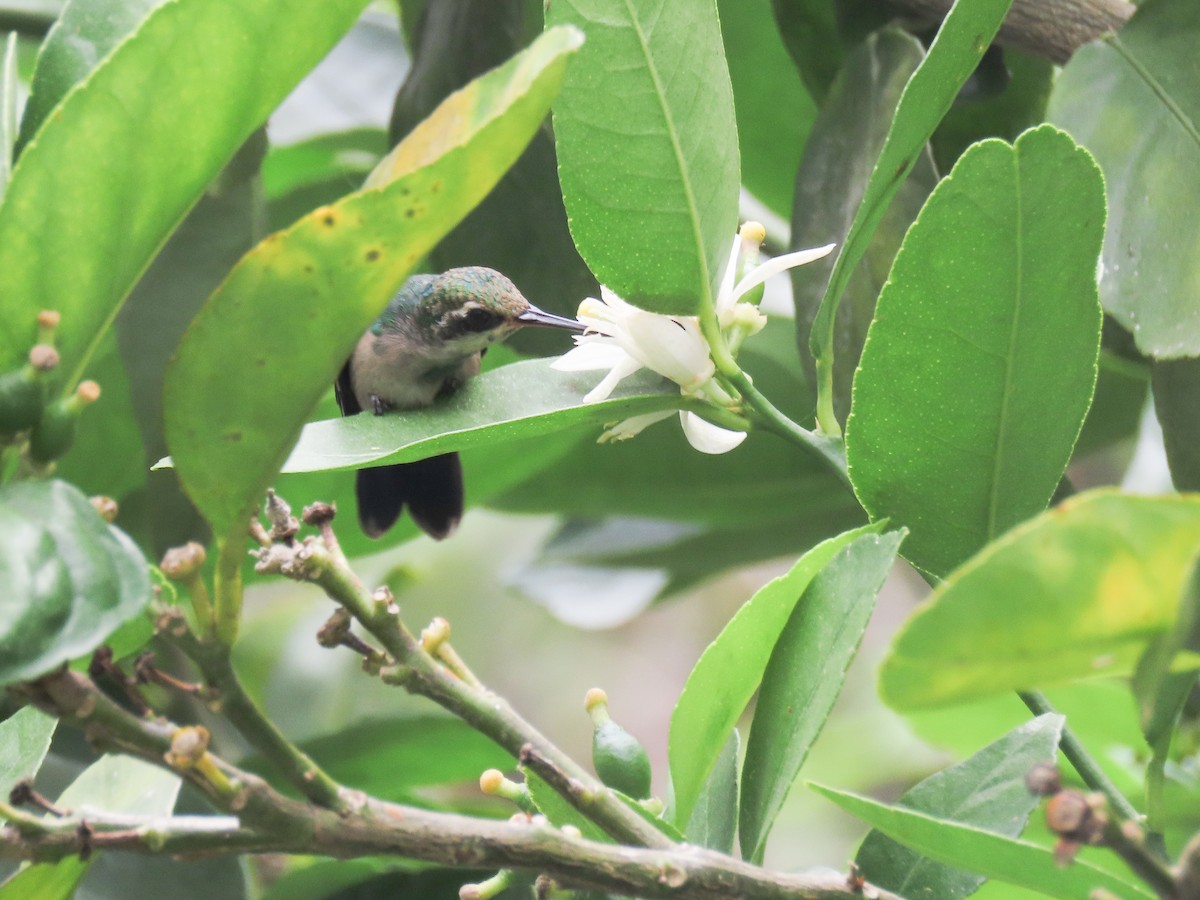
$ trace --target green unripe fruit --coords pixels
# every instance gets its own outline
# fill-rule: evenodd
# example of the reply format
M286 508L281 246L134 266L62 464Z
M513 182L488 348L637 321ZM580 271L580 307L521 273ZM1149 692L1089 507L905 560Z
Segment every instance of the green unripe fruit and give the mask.
M88 381L81 384L74 395L51 404L45 408L41 417L34 427L30 435L28 455L31 459L42 464L52 462L65 454L73 442L80 413L83 407L99 397L99 389L95 382Z
M594 689L589 691L585 703L594 723L593 740L593 767L603 783L635 799L644 799L650 796L651 782L651 769L648 757L640 742L610 717L607 708L607 698L603 691Z
M31 367L26 367L0 375L0 434L14 434L28 429L37 424L43 413L45 396L45 386Z

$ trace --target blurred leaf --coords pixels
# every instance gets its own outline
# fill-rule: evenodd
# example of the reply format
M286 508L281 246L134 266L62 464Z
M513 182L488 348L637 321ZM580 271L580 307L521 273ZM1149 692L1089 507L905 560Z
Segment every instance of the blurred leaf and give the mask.
M904 794L896 805L942 819L961 823L1010 837L1020 836L1032 812L1040 805L1040 798L1030 792L1025 783L1025 776L1035 764L1055 762L1064 721L1062 715L1048 714L1028 722L973 755L970 759L929 776ZM906 897L927 897L952 900L969 896L984 882L984 877L933 861L875 830L866 835L854 861L870 883Z
M769 582L747 601L704 652L693 669L672 714L668 752L674 797L673 822L690 822L695 803L736 722L762 680L770 655L792 612L813 579L841 549L863 534L877 533L883 526L875 523L826 540L805 554L786 574Z
M1073 452L1074 459L1109 446L1121 440L1133 438L1137 433L1146 401L1150 378L1146 366L1126 359L1106 350L1102 342L1097 381L1094 397Z
M154 9L163 4L164 0L73 0L64 5L58 20L41 45L28 99L20 126L17 148L20 152L71 88L86 77Z
M67 390L73 387L106 334L107 327L132 286L165 239L235 150L308 69L325 54L360 11L365 0L335 0L317 7L303 0L181 0L159 7L80 84L65 97L54 116L22 153L0 211L0 312L4 321L17 322L44 308L58 309L64 317L58 335ZM33 334L33 324L0 332L0 368L23 356Z
M18 36L16 32L10 32L5 41L3 54L0 58L0 200L3 199L11 173L18 125L17 114L18 99L17 42Z
M911 76L925 57L917 39L890 27L871 36L848 56L844 68L836 79L812 130L796 177L791 244L796 249L844 242L860 207L874 166L884 145L897 104ZM842 422L849 413L851 384L878 298L905 233L938 180L929 154L924 150L881 220L864 257L849 280L835 318L834 409ZM810 388L810 403L815 396L816 370L809 339L836 260L831 255L810 265L791 270L798 345Z
M769 834L782 805L841 692L846 671L853 660L875 606L875 599L889 572L905 532L897 531L881 535L867 532L841 548L811 580L776 641L764 673L747 746L740 811L740 842L745 859L761 864Z
M1163 440L1173 483L1178 491L1200 491L1200 408L1196 402L1200 392L1200 359L1156 360L1152 366L1152 386L1156 413L1163 432Z
M162 817L171 815L182 782L176 775L160 767L129 756L106 755L85 770L58 798L57 805L84 818L89 808L111 815L127 814L148 817ZM36 864L23 869L0 888L0 898L6 900L70 900L89 868L91 862L76 856L51 864Z
M738 803L739 795L738 772L738 757L740 745L739 732L734 728L717 758L694 807L686 832L688 842L694 845L705 847L727 854L733 854L738 825Z
M302 742L301 748L313 758L336 780L380 799L401 802L412 802L422 787L475 781L488 768L510 769L514 760L490 740L461 721L444 715L424 715L360 722L331 734ZM239 763L250 770L261 772L270 768L260 757Z
M1181 652L1200 654L1200 556L1192 562L1181 593L1177 615L1173 626L1152 641L1138 661L1131 683L1131 688L1138 703L1142 729L1147 742L1160 758L1166 757L1179 716L1197 680L1197 671L1177 672L1172 670Z
M359 187L386 152L386 136L381 128L363 128L349 131L324 134L310 140L282 147L272 147L263 163L262 177L266 203L266 222L268 231L281 230L319 207L331 204Z
M1183 585L1200 542L1200 498L1123 496L1109 490L1082 493L1001 537L948 577L898 634L881 669L880 691L886 703L900 710L948 704L1001 691L1030 688L1072 678L1128 674L1149 640L1175 624Z
M6 585L0 603L0 684L30 679L96 648L121 624L139 612L151 598L146 562L126 535L102 520L85 496L64 481L19 482L0 488L0 532L7 538L0 545L0 584Z
M770 0L718 0L723 41L733 90L742 170L742 183L751 193L786 220L790 215L794 190L794 175L816 114L812 98L802 83L782 41L772 13Z
M554 127L561 185L575 244L597 278L627 300L653 312L691 314L713 298L737 227L739 161L732 95L714 0L557 0L548 11L546 24L569 23L579 26L589 40L568 73L561 97L554 103Z
M885 141L863 194L863 198L838 254L811 333L810 347L814 357L824 359L832 350L837 308L851 276L865 253L890 202L920 158L929 137L949 109L961 85L973 71L1008 10L1011 0L957 0L942 24L928 54L911 77L899 101Z
M854 386L854 408L847 426L847 458L856 493L873 518L886 517L913 530L905 545L905 558L941 577L1001 533L1045 508L1060 480L1090 404L1095 383L1101 324L1094 277L1104 218L1103 184L1093 161L1068 136L1048 125L1022 135L1014 147L996 139L973 146L932 194L899 253L872 324Z
M998 65L1010 73L1011 79L994 95L976 98L966 98L961 94L932 136L931 145L939 170L949 171L963 152L973 143L993 136L1012 142L1024 131L1044 121L1055 67L1049 62L1012 49L992 45L984 59L996 54Z
M466 869L443 869L431 868L393 857L340 860L315 859L305 865L292 867L258 896L258 900L396 900L400 898L419 898L423 900L458 900L460 887L465 883L479 881L495 873ZM509 894L501 894L502 900L508 900Z
M370 463L411 461L440 453L499 444L571 429L583 424L599 425L641 413L677 408L681 398L676 386L652 372L626 379L605 402L585 404L581 401L597 380L592 373L567 373L550 369L550 360L531 360L512 364L472 379L453 395L428 408L404 411L401 415L377 416L367 413L308 424L284 467L285 473L354 468Z
M1194 302L1196 279L1195 259L1200 255L1200 235L1193 226L1195 209L1200 205L1200 81L1196 72L1196 36L1200 31L1200 5L1190 0L1157 0L1143 5L1117 35L1079 49L1055 82L1047 118L1064 128L1093 153L1104 173L1110 206L1099 294L1106 310L1132 332L1144 355L1163 358L1200 355L1200 306Z
M1153 898L1154 894L1141 885L1127 882L1082 860L1076 860L1066 868L1057 864L1051 849L901 807L889 807L863 797L812 784L814 790L850 813L868 822L881 832L937 862L976 872L986 877L1015 884L1064 900L1091 900L1096 889L1103 889L1120 898Z
M503 272L540 308L572 315L583 296L598 296L598 287L571 240L558 177L553 138L548 128L541 128L528 147L491 193L430 253L431 267L440 270L466 265L485 265ZM542 26L541 3L524 0L451 0L431 5L410 39L414 41L414 63L399 93L391 121L392 140L399 140L449 93L524 46ZM560 346L559 336L539 329L528 329L514 336L513 345L526 351L549 351Z
M845 51L837 28L835 4L826 0L772 0L772 7L780 35L810 94L822 107L829 89L842 66Z
M425 251L486 192L519 153L543 117L561 81L566 59L580 44L578 31L558 29L544 33L527 51L454 96L379 165L362 191L310 215L287 231L270 237L245 256L197 316L167 373L165 404L168 437L181 480L219 536L238 533L295 441L308 414L320 399L355 342Z
M0 793L6 796L13 786L20 781L31 779L37 774L49 750L51 739L58 723L56 719L31 706L20 709L0 724Z

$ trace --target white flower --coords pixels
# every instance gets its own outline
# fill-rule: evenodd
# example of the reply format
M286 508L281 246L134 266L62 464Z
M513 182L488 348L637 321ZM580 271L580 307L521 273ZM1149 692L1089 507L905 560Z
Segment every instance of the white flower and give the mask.
M588 330L575 338L577 346L554 362L551 367L563 371L609 370L602 380L584 397L585 404L606 400L622 379L646 367L677 383L685 396L703 399L721 408L735 402L714 377L716 370L697 317L655 314L636 308L602 285L600 301L589 297L580 304L578 317ZM743 339L764 327L767 318L752 304L737 302L773 275L826 256L834 245L787 254L758 265L738 279L738 274L756 254L766 232L758 223L746 223L735 237L715 303L719 323L734 353ZM731 451L745 439L745 432L722 428L689 411L680 411L681 425L690 444L701 452L716 454ZM668 417L669 412L632 416L605 432L601 441L631 438L649 425Z

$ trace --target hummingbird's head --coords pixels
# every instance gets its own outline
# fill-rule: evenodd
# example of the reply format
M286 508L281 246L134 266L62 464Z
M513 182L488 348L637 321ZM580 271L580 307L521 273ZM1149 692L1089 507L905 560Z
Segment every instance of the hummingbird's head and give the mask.
M439 341L469 351L482 350L492 343L503 340L519 328L531 325L563 328L581 332L585 327L575 320L546 313L531 305L509 279L495 270L484 267L463 267L449 270L433 278L426 289L420 307L423 323Z

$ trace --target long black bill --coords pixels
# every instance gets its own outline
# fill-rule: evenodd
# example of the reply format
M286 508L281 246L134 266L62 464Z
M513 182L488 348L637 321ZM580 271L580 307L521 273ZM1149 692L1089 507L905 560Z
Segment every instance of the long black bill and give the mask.
M525 325L560 328L582 333L586 329L585 325L573 319L545 312L535 307L531 306L517 317L517 321Z

